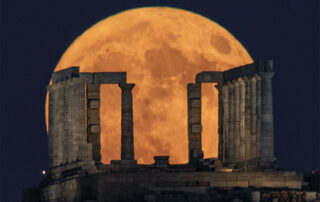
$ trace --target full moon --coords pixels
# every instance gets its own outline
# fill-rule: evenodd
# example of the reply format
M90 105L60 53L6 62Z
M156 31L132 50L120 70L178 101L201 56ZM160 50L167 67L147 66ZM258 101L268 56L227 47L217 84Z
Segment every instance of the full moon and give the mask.
M204 71L223 71L234 67L252 63L252 59L246 50L236 38L220 25L200 15L184 10L165 7L148 7L124 11L102 20L88 29L71 44L62 56L55 69L57 71L74 66L79 66L81 72L115 72L122 71L127 72L128 82L136 84L133 90L135 159L140 163L153 163L153 155L170 155L170 163L186 163L188 159L187 110L187 83L195 83L195 74ZM116 85L101 85L101 107L100 111L101 133L101 147L102 163L108 163L114 159L120 159L121 117L121 89ZM205 84L202 88L202 123L203 127L202 140L203 149L205 158L217 156L218 148L218 103L217 92L213 84Z

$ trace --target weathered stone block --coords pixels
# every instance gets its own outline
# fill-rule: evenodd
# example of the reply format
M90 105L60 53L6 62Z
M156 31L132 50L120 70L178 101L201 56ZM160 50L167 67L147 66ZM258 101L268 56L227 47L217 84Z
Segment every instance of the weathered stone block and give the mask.
M305 192L305 200L308 201L312 201L316 200L316 196L317 192Z
M99 125L100 121L99 117L97 116L89 116L88 119L88 124L91 125Z
M94 73L94 83L103 84L111 84L126 83L126 72L105 72L103 73Z
M193 124L191 127L191 132L194 133L201 133L202 131L202 126L199 124Z
M99 99L100 97L100 92L90 91L88 91L87 94L88 99Z
M201 88L200 90L196 89L191 89L193 90L189 90L188 98L190 99L201 98Z
M254 202L260 202L260 193L261 192L255 191L251 193L251 201Z
M200 124L201 122L201 116L191 116L193 117L189 117L189 124L198 124L196 123Z
M191 108L189 111L189 116L194 117L200 116L201 118L201 108Z
M190 106L193 108L201 108L201 100L199 99L194 99L190 101Z
M89 102L89 106L90 108L94 108L95 109L100 107L100 101L98 100L90 100Z
M89 128L90 133L100 133L100 129L101 130L99 125L91 125Z
M100 84L87 84L87 91L94 92L99 92L100 90Z
M99 109L96 108L94 109L89 108L88 111L88 116L91 117L99 117L100 116L100 112Z
M88 160L92 160L92 144L90 143L86 143L84 144L80 144L79 147L79 159L86 161Z

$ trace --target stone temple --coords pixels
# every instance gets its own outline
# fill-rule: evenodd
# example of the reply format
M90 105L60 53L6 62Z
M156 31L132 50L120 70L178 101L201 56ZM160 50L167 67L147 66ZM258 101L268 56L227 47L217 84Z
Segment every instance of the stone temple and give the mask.
M195 76L195 82L187 85L188 117L188 142L189 162L185 164L169 164L169 156L154 156L155 162L150 165L138 164L134 156L134 135L132 90L136 84L126 83L126 72L80 73L78 67L72 67L52 74L52 84L47 87L49 94L49 124L48 149L49 159L47 172L39 186L25 190L23 196L23 201L47 201L51 202L72 201L100 202L109 201L144 201L148 202L167 201L263 201L281 200L292 197L293 191L297 201L304 201L308 198L316 199L316 192L306 192L302 191L304 184L303 174L295 171L283 171L277 167L274 151L274 142L272 92L273 62L270 60L257 62L222 72L215 71L201 72ZM100 150L100 84L118 84L121 91L121 160L114 160L109 164L102 164ZM201 83L215 83L219 93L218 103L219 107L218 115L219 119L218 124L219 142L217 158L204 159L201 142Z

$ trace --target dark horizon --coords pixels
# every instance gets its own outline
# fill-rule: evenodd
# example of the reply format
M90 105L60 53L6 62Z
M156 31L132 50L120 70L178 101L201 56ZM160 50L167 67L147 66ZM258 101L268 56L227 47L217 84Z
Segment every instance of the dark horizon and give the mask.
M235 1L207 1L199 2L189 1L183 2L178 0L168 1L131 1L111 2L98 1L89 4L85 1L64 1L46 2L37 0L32 2L3 0L1 10L1 71L0 75L1 109L1 130L0 134L1 164L0 169L1 173L0 196L0 201L19 201L22 197L22 190L39 184L41 177L41 170L47 168L47 140L44 115L44 109L46 90L53 70L63 53L74 40L89 27L104 18L128 9L149 6L166 6L179 8L195 12L216 22L225 28L241 42L255 61L269 59L274 59L275 75L273 79L273 96L275 139L275 151L279 163L284 169L309 171L313 169L320 169L320 130L319 107L320 77L319 64L320 60L319 49L320 44L319 35L319 2L315 0L305 1L292 0L252 1L241 2Z

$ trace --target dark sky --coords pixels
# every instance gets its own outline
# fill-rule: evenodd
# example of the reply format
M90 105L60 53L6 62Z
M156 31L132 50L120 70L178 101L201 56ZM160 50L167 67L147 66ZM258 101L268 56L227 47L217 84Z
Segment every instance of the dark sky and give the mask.
M52 72L60 57L73 40L89 27L100 20L114 14L127 9L146 6L168 6L180 8L196 12L217 22L231 32L246 48L254 60L265 59L275 59L274 92L275 150L280 165L286 169L310 170L316 168L320 168L319 107L320 76L319 71L319 4L317 0L278 0L232 1L210 0L206 1L194 0L144 0L120 0L116 1L96 0L89 1L71 0L59 1L27 0L2 0L1 15L1 40L0 105L1 113L0 122L1 126L0 139L1 158L0 163L0 196L0 202L11 202L20 201L23 189L34 185L38 185L41 177L41 170L46 168L47 162L47 141L44 116L45 90Z

